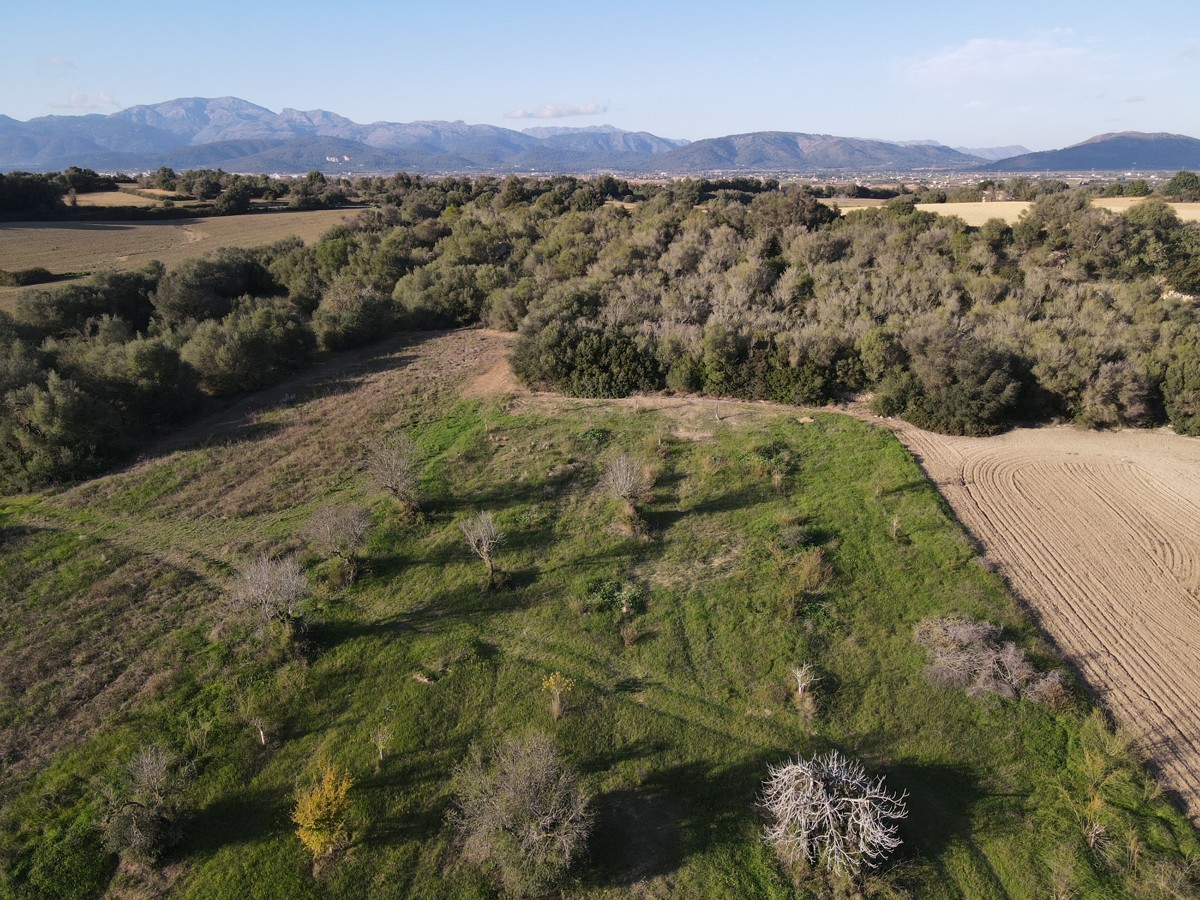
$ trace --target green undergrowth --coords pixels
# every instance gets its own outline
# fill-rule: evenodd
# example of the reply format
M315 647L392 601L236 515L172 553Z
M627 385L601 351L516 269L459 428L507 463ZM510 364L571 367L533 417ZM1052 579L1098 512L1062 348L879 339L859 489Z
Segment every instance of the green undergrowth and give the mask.
M1060 666L999 579L985 568L907 452L887 433L835 414L804 422L783 414L690 439L659 414L581 404L544 414L511 412L501 402L414 411L409 434L425 453L422 511L412 517L378 497L356 582L344 586L337 566L306 552L297 536L308 513L325 502L361 502L366 494L359 472L306 485L240 516L193 517L177 500L196 477L219 478L221 467L255 465L252 442L227 455L212 447L180 453L69 495L10 499L0 504L3 668L0 761L0 896L89 896L151 884L179 897L487 897L495 889L460 859L448 815L453 771L474 742L486 748L531 729L546 730L582 775L598 816L588 855L562 888L566 896L782 897L820 895L815 882L792 883L763 844L756 798L769 764L836 748L857 758L908 800L901 850L867 885L919 897L1124 897L1136 886L1177 877L1199 848L1187 820L1166 803L1077 689L1061 708L968 695L930 684L912 626L931 615L960 615L997 622L1041 667ZM120 870L96 840L100 782L138 747L153 741L176 749L196 766L183 838L154 873ZM226 618L221 589L241 558L265 548L302 551L316 595L314 621L296 648ZM316 874L288 819L298 787L311 783L325 760L352 773L353 841L346 854ZM596 486L603 464L621 451L645 461L655 479L636 529ZM496 556L504 585L481 592L482 565L466 552L457 522L478 510L491 511L507 537ZM541 680L554 671L575 680L563 718L553 722ZM810 708L794 703L790 668L811 663L820 676ZM819 552L826 575L798 589L797 566ZM381 765L370 737L382 725L391 736ZM257 715L269 724L266 747L247 723Z

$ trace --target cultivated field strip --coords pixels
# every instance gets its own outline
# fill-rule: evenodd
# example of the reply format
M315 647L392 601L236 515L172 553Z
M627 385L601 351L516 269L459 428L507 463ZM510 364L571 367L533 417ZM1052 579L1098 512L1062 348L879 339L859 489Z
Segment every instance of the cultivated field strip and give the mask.
M946 437L898 423L896 432L915 454L960 518L1040 618L1045 628L1121 722L1138 734L1171 788L1180 795L1194 821L1200 822L1200 655L1200 441L1162 432L1093 433L1064 428L1023 429L995 438Z

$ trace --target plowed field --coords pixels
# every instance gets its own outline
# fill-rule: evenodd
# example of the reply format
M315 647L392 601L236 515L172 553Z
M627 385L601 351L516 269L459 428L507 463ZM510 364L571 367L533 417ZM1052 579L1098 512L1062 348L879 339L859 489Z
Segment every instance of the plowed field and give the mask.
M1183 799L1194 821L1200 822L1200 561L1200 441L1162 432L1094 433L1065 428L1022 429L996 438L946 437L893 422L899 436L916 456L961 520L1040 618L1043 626L1119 720L1139 735L1171 787Z

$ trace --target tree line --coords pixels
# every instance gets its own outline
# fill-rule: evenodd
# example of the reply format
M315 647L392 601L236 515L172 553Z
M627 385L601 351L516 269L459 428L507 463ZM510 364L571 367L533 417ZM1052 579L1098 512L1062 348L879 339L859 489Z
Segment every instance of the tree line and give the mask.
M1152 197L1118 215L1090 205L1090 190L1059 190L1040 196L1013 227L995 218L978 228L916 209L913 195L841 217L804 186L739 179L636 186L617 179L427 178L400 175L359 181L355 189L378 205L307 246L294 239L251 250L227 249L176 266L97 274L83 283L24 291L0 323L0 480L8 490L91 474L198 411L203 399L257 390L307 365L315 351L352 348L399 329L451 328L478 322L518 333L513 369L523 381L589 397L663 389L821 405L851 392L870 391L877 411L950 433L990 434L1020 422L1067 420L1091 427L1171 425L1183 433L1200 434L1200 231Z

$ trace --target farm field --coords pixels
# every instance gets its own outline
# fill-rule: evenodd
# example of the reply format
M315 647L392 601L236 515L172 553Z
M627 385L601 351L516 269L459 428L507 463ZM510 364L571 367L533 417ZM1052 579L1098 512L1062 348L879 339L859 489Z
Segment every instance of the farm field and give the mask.
M170 268L183 260L226 246L251 247L270 243L292 235L310 243L330 228L356 215L355 210L318 210L141 222L100 221L0 223L0 270L11 271L41 266L53 272L93 272L109 268L121 270L137 268L156 258ZM0 288L0 307L7 306L22 288Z
M129 191L118 190L79 194L76 198L76 202L79 207L107 208L120 207L151 207L160 205L160 201L153 198L133 193Z
M1022 213L1030 204L1024 201L993 201L989 202L928 204L917 204L918 209L944 215L954 215L963 219L969 226L978 227L991 218L999 218L1011 225L1017 221ZM1141 202L1141 198L1099 198L1092 201L1093 205L1104 208L1116 213L1122 213L1137 203ZM1200 203L1169 203L1181 220L1191 222L1200 221Z
M874 894L900 888L919 898L1126 896L1131 879L1181 885L1181 856L1200 849L1187 820L1164 803L1077 694L1056 708L935 686L912 628L928 616L967 615L999 624L1041 669L1061 666L997 575L985 568L916 463L887 429L822 410L662 396L607 402L525 391L513 382L505 357L511 336L476 329L409 335L341 356L173 435L126 469L63 489L0 501L0 892L33 879L51 897L57 852L115 896L163 895L203 898L354 896L493 897L495 889L463 860L450 822L453 771L475 742L487 750L509 735L545 730L581 773L598 815L588 857L563 886L564 897L801 897L760 841L763 817L755 802L768 764L835 748L859 757L908 799L898 863L867 880ZM154 873L96 860L97 783L149 741L179 749L195 762L194 810L180 844ZM289 648L229 616L225 588L237 567L261 554L297 552L313 585L313 620L300 648ZM345 857L314 872L289 819L297 786L312 782L323 759L352 773L353 843ZM424 453L423 514L414 520L366 489L362 462L392 428L405 428ZM328 503L369 503L373 523L354 583L300 537L311 512ZM623 450L644 461L655 476L640 535L621 527L619 504L595 488L604 463ZM457 522L485 508L508 536L496 555L506 586L481 594L479 562L464 549ZM541 681L555 671L576 681L561 722L551 719ZM790 669L806 661L822 676L811 709L795 702ZM1133 859L1089 847L1080 824L1092 815ZM798 592L796 566L816 553L828 566L827 581ZM601 598L612 585L637 591L636 610L627 620ZM388 726L387 758L378 762L370 736ZM264 744L252 722L267 722Z
M1137 733L1172 787L1186 803L1194 822L1200 823L1200 645L1200 440L1160 431L1088 432L1065 427L1021 429L994 438L946 437L898 423L896 433L913 452L963 524L977 537L1022 597L1031 605L1042 625L1120 720Z

